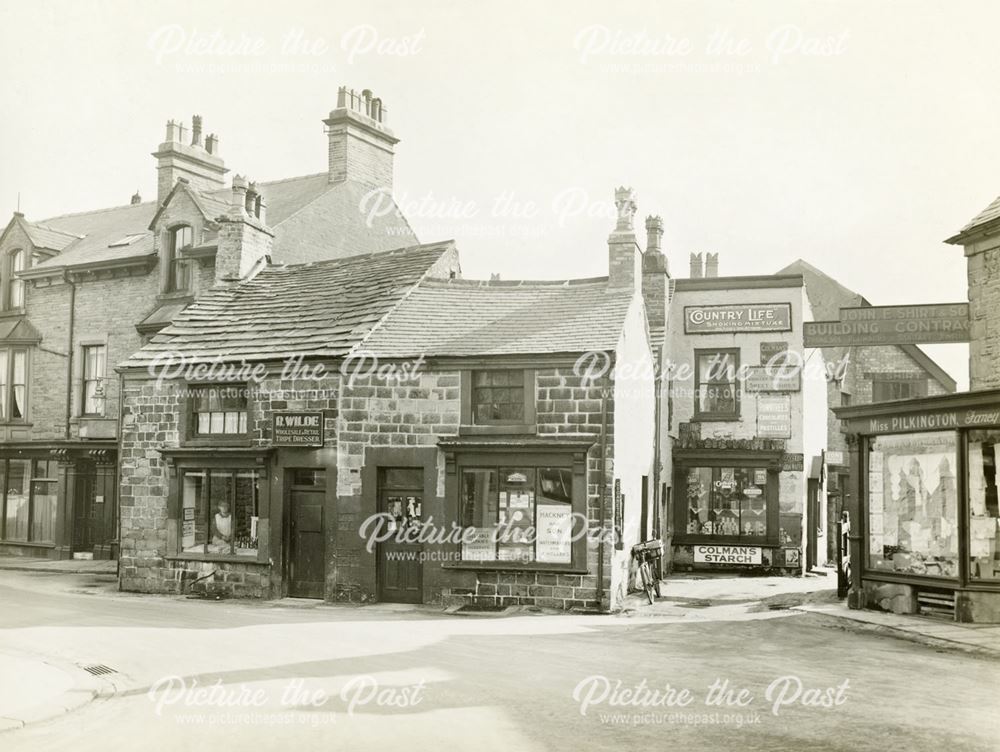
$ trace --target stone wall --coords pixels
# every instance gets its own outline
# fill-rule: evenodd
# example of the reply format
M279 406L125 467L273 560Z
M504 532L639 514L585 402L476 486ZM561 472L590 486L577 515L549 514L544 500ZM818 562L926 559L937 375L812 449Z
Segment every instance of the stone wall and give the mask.
M1000 247L992 247L968 256L968 295L970 303L971 330L970 361L970 382L972 391L1000 387Z

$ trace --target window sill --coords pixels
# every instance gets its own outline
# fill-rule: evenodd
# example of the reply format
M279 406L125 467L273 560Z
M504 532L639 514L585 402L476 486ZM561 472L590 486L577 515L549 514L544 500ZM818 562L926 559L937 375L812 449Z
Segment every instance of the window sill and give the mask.
M450 564L441 564L441 570L474 570L495 572L499 571L522 572L532 572L586 575L590 574L589 569L576 567L572 565L542 564L517 564L509 562L462 562Z
M252 441L246 434L235 434L233 435L223 435L208 437L186 439L181 444L182 447L222 447L228 446L233 447L252 447Z
M459 435L532 435L537 434L537 426L534 424L490 424L486 425L463 425L459 427Z
M0 310L0 318L10 318L17 317L25 315L25 307L18 307L16 308L12 308Z
M259 553L255 556L244 556L217 554L179 553L164 557L168 561L192 561L207 562L230 563L242 563L260 565L268 565L269 563L265 555L263 558Z

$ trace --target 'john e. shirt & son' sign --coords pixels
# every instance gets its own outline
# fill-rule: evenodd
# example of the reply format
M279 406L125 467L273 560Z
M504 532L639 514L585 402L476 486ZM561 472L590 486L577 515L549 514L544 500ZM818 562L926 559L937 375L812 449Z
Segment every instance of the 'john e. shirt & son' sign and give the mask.
M789 303L768 303L766 304L742 304L695 306L685 306L684 311L685 333L694 334L729 333L734 332L778 332L791 330L791 307Z

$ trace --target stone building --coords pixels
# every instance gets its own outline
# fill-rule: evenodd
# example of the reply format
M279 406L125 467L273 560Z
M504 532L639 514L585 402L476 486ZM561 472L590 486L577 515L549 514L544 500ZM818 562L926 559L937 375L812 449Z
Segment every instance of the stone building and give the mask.
M645 262L633 226L635 196L621 188L615 195L620 217L608 243L609 277L549 282L463 280L453 243L418 246L329 262L265 267L250 279L206 293L128 360L123 369L121 586L143 592L218 592L247 597L306 596L331 600L448 603L490 608L517 605L608 610L619 607L629 584L632 544L655 537L657 380L648 320L656 315L664 326L666 281L648 276L667 273L663 263ZM164 351L186 366L184 371L162 372ZM652 253L659 253L655 221Z
M392 201L392 159L397 139L385 124L386 111L379 99L341 88L335 109L326 116L325 170L315 174L256 184L236 174L229 182L217 135L205 133L200 116L193 118L191 127L168 121L164 141L156 148L157 196L146 202L136 193L127 205L37 220L15 213L0 236L0 478L0 549L2 553L61 558L76 555L115 556L118 538L116 465L121 415L119 381L113 370L190 303L212 289L249 276L266 263L298 263L375 252L418 242ZM377 206L379 210L363 214L358 207ZM236 247L252 252L236 256Z
M956 234L945 242L963 247L967 259L968 297L970 308L970 386L972 390L1000 388L1000 299L1000 203L999 197L977 215Z
M672 459L673 479L670 552L674 569L738 569L794 574L802 572L802 530L807 521L807 493L816 492L810 479L813 460L821 457L825 438L825 384L801 368L808 356L803 347L802 322L811 318L802 275L719 276L718 255L709 253L703 263L702 254L691 254L691 277L674 281L669 330ZM787 373L777 364L788 363Z

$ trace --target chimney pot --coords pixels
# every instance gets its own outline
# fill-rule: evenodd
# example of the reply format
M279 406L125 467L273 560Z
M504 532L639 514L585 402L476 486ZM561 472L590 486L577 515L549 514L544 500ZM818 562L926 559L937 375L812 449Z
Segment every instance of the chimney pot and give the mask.
M663 231L663 222L661 217L649 215L646 219L645 223L647 234L647 252L660 253Z
M191 146L202 146L202 118L199 114L192 117L192 137Z
M219 140L217 135L213 133L208 136L206 140L205 145L206 151L210 154L218 154L218 148Z
M141 196L138 190L132 195L130 204L134 206L140 204L142 201Z
M636 201L636 195L632 188L619 187L615 193L615 203L617 211L617 219L616 232L631 232L634 228L634 217L637 208Z
M705 268L704 276L713 278L718 277L719 268L718 253L706 253Z
M703 270L702 253L690 253L690 278L702 278L704 275Z

